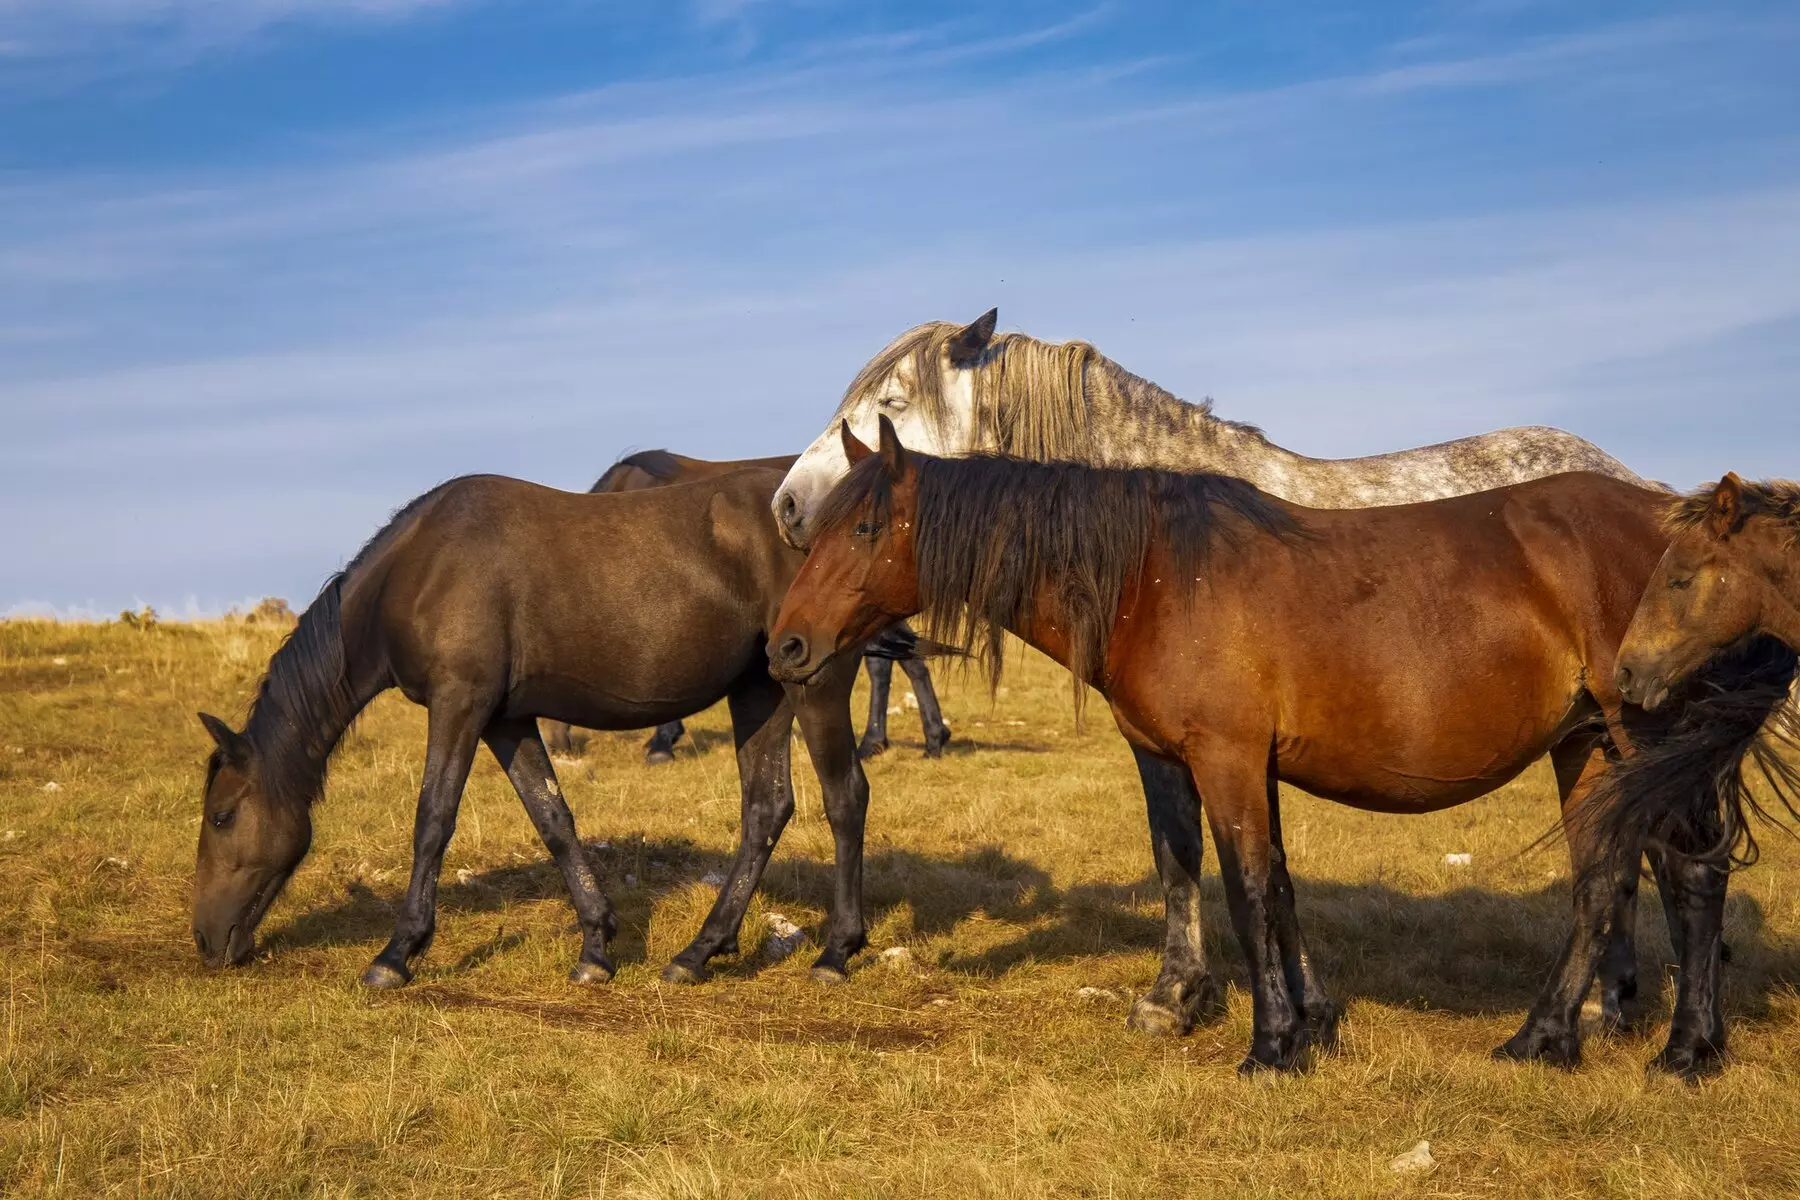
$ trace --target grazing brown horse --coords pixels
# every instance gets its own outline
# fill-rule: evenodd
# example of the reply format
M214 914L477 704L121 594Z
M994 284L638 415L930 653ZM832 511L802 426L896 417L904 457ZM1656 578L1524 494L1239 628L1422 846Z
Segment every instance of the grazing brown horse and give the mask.
M1668 513L1673 539L1651 577L1619 651L1618 685L1625 697L1648 708L1657 708L1691 673L1723 649L1763 633L1800 652L1800 483L1746 483L1730 472L1718 484L1673 502Z
M743 798L738 853L698 936L663 971L669 982L698 982L715 954L734 952L743 914L793 807L789 733L797 717L821 788L836 847L836 887L817 977L840 978L864 939L860 862L869 789L856 753L849 706L855 658L804 686L779 684L768 673L765 636L802 556L782 543L767 511L781 472L753 468L689 484L619 495L573 494L498 476L451 480L407 505L323 590L273 657L242 733L203 713L216 748L208 762L194 896L194 940L208 964L240 963L252 955L257 925L310 846L312 815L331 753L359 711L390 686L429 710L429 733L415 828L413 871L392 938L361 977L373 987L403 986L434 935L437 880L472 759L484 740L510 779L571 892L584 939L573 979L600 983L615 973L607 948L616 920L579 841L536 723L542 717L603 729L636 729L697 712L725 698L730 708Z
M1297 1066L1310 1043L1332 1044L1338 1013L1306 955L1279 833L1278 780L1345 804L1383 812L1425 812L1465 802L1499 787L1548 752L1567 812L1573 812L1610 760L1628 752L1647 717L1626 707L1613 684L1615 647L1665 541L1659 523L1666 496L1598 475L1572 474L1431 503L1361 510L1303 510L1228 477L975 457L943 460L905 451L884 419L878 455L840 429L851 471L821 509L809 557L782 606L768 651L776 677L799 682L831 669L834 656L894 620L923 613L931 635L979 652L997 673L1006 631L1043 650L1105 696L1149 783L1145 762L1183 764L1215 838L1233 923L1250 969L1255 1031L1244 1069ZM1567 823L1576 872L1576 927L1543 994L1501 1055L1577 1062L1580 1009L1619 915L1629 910L1639 846L1596 839L1587 824ZM1716 987L1725 878L1688 859L1671 860L1661 881L1681 917L1682 986L1661 1067L1691 1075L1713 1069L1724 1040ZM1167 818L1153 843L1169 916L1162 974L1132 1014L1141 1029L1186 1029L1211 985L1199 943L1198 848L1170 844L1181 823Z
M589 490L595 493L627 492L716 477L731 471L754 467L786 471L796 459L791 455L732 461L703 460L657 449L632 453L612 465ZM887 721L894 659L889 653L875 653L864 659L870 682L869 713L858 752L865 761L888 750ZM900 659L918 702L927 758L939 758L952 733L943 718L927 664L920 658L912 657ZM645 762L658 765L673 761L673 750L686 728L678 719L658 726L645 746ZM570 725L562 722L546 722L545 731L551 751L564 754L574 753Z

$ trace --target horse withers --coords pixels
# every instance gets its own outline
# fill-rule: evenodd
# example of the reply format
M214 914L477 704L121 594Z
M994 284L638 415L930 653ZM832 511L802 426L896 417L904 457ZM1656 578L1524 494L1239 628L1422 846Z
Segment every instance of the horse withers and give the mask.
M571 977L589 983L611 978L615 914L590 865L538 729L538 717L603 729L640 729L728 701L741 783L742 815L738 852L700 933L663 971L667 981L699 981L713 955L735 952L742 917L794 805L789 759L791 727L798 719L835 839L837 883L816 976L841 979L864 938L860 861L868 793L848 712L855 658L804 686L777 683L767 671L765 636L802 557L782 543L767 513L779 471L743 470L699 482L618 495L569 493L499 476L473 476L447 482L409 504L323 590L273 657L241 733L210 715L201 718L216 745L207 766L193 908L194 941L208 964L241 963L252 955L258 923L310 848L313 812L331 754L358 713L380 692L395 687L429 712L429 732L415 827L413 868L392 939L361 976L370 987L403 986L434 934L437 881L473 756L484 741L508 776L568 886L580 923L583 945Z
M1200 809L1215 838L1233 924L1249 966L1255 1019L1246 1069L1299 1066L1309 1045L1332 1045L1339 1013L1306 954L1280 838L1278 781L1369 811L1426 812L1462 803L1498 788L1546 752L1552 759L1565 814L1575 814L1608 765L1657 732L1656 719L1625 703L1612 683L1617 644L1663 548L1663 495L1594 474L1572 474L1434 503L1356 510L1302 510L1229 477L1037 463L983 456L947 460L907 452L884 419L877 454L841 428L850 473L820 509L810 556L783 604L769 646L776 677L799 682L831 669L837 653L891 621L923 613L929 636L981 652L997 671L1005 631L1044 651L1105 697L1141 768L1166 912L1163 970L1131 1020L1148 1031L1186 1031L1213 990L1199 936ZM1580 1009L1603 958L1624 944L1608 932L1630 916L1639 845L1598 837L1593 822L1565 820L1576 870L1576 929L1521 1029L1496 1053L1566 1063L1578 1062ZM1692 1076L1714 1069L1725 1040L1717 986L1725 879L1699 863L1675 858L1658 879L1679 920L1680 988L1661 1068Z
M612 465L589 490L595 493L627 492L716 477L731 471L755 467L787 471L796 459L794 455L730 461L704 460L655 449L631 453ZM888 750L887 722L894 658L885 651L870 653L864 660L870 683L869 710L858 752L865 761ZM907 656L900 660L917 700L927 759L940 757L952 734L944 720L928 667L922 659ZM659 765L673 761L674 748L686 730L682 721L677 720L658 725L645 745L645 763ZM546 722L545 731L552 752L566 755L574 752L570 726L564 722Z

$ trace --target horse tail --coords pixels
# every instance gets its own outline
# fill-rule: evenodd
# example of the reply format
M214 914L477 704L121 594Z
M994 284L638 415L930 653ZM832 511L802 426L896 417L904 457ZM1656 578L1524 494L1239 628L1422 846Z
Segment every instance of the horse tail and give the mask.
M614 462L589 490L594 493L609 493L632 490L642 486L631 481L633 469L650 477L654 484L668 482L681 472L681 463L672 453L662 449L651 449L628 454Z
M1676 857L1708 862L1724 869L1749 866L1759 853L1750 820L1753 815L1793 833L1786 821L1800 816L1800 715L1790 697L1798 660L1795 651L1765 636L1747 643L1714 660L1672 700L1673 710L1667 721L1638 739L1634 754L1608 769L1584 804L1605 847L1632 857L1634 845L1657 847ZM1759 779L1767 788L1766 800L1753 786Z

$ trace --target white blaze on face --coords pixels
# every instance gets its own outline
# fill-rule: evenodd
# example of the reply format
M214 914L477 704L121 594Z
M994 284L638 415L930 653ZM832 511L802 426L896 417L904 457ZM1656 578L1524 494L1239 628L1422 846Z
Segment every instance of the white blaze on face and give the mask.
M936 456L958 455L973 450L973 383L970 370L947 369L941 384L948 417L946 430L934 427L915 398L912 362L904 361L875 392L836 412L827 427L795 462L773 498L772 510L784 537L791 545L804 550L810 538L812 514L848 471L840 434L840 422L848 421L852 433L867 446L875 447L879 440L878 420L885 415L892 423L903 447Z

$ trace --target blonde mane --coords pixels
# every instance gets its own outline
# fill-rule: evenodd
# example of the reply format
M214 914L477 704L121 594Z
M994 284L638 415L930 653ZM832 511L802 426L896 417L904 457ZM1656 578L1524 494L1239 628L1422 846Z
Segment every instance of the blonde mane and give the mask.
M1093 418L1101 414L1113 422L1141 421L1153 428L1181 422L1214 434L1226 429L1263 437L1256 427L1220 419L1212 413L1210 401L1192 405L1122 367L1085 342L1048 343L1018 332L995 335L973 367L976 446L1007 456L1039 460L1092 461L1097 447ZM912 366L913 386L909 396L936 430L945 430L951 417L942 386L946 344L962 327L949 322L931 322L902 333L865 365L849 386L838 411L839 416L876 395L889 376L904 364Z
M1795 545L1800 548L1800 483L1778 480L1766 480L1760 482L1740 481L1740 491L1745 518L1766 517L1787 526L1793 535ZM1709 485L1671 501L1665 517L1665 526L1674 534L1698 527L1706 521L1712 509L1715 487Z

